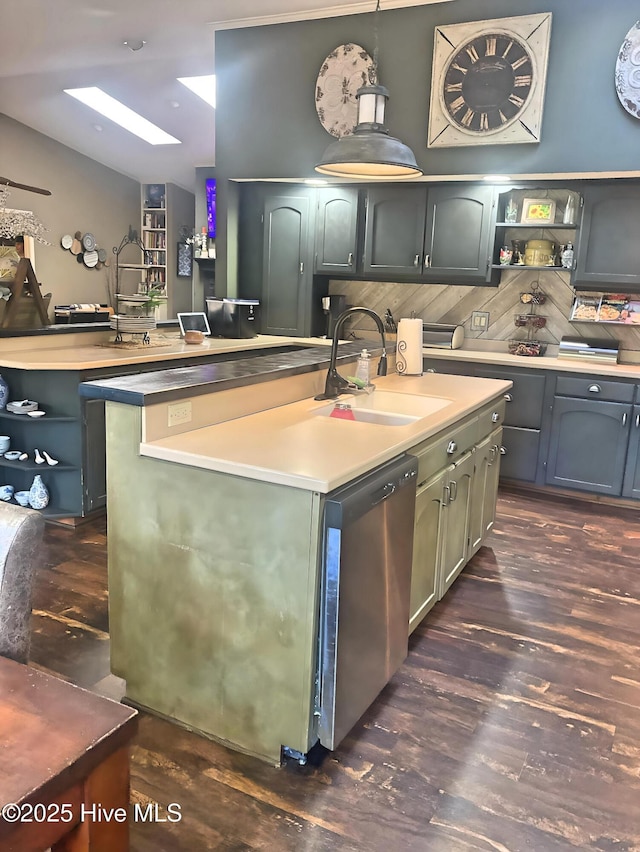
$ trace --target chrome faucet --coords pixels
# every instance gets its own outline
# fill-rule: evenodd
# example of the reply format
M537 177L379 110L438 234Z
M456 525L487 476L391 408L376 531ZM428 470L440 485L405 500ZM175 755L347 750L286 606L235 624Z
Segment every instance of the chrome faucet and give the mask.
M356 389L348 381L337 372L336 365L338 343L341 329L348 318L355 313L362 313L373 318L381 335L382 345L382 353L378 366L377 375L382 376L387 375L387 362L386 345L384 325L379 315L374 311L368 308L355 306L347 309L338 316L335 324L333 336L329 368L326 379L324 393L317 395L316 400L336 399L340 394L349 392Z

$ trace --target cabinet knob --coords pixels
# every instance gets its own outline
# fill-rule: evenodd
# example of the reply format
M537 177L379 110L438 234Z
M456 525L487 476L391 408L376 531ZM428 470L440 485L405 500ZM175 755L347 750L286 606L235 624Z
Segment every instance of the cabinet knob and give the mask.
M591 393L599 393L601 392L601 388L598 384L594 384L590 386L589 385L588 391Z
M497 412L493 412L491 418L492 422L495 423L499 422L500 418L500 414Z
M351 266L353 265L353 253L351 252L349 252L347 262L348 265Z
M299 271L301 276L304 272L304 262L300 262L299 267Z
M622 425L625 426L626 426L627 420L627 414L625 411L622 416Z
M505 393L504 396L505 401L508 402L512 402L513 400L513 396L509 393Z
M449 505L450 499L450 490L447 485L443 485L442 501L442 505L445 507Z
M433 368L428 368L423 372L432 373L436 373L436 370Z
M453 480L449 483L450 499L451 503L455 501L457 497L457 481Z
M635 418L635 426L636 428L640 428L640 414L637 414Z
M447 447L446 453L450 455L453 454L457 451L458 447L457 443L454 441L450 441Z
M507 453L507 451L505 447L501 445L499 451L501 455L505 456Z
M416 254L414 260L414 264L412 265L417 268L420 264L420 254Z
M430 255L425 255L424 262L424 264L425 268L429 268L431 265L431 260Z

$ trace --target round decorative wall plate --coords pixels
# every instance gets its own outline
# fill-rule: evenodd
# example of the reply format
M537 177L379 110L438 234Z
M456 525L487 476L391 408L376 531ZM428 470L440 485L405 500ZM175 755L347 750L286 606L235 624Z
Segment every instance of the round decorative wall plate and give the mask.
M616 63L615 76L615 86L618 97L625 110L634 117L640 118L640 20L628 32L621 46Z
M372 59L362 46L352 43L348 43L339 46L328 55L322 65L316 81L315 100L316 110L320 121L325 130L333 136L339 138L352 133L357 123L357 103L355 95L359 88L370 83L372 79L374 66Z

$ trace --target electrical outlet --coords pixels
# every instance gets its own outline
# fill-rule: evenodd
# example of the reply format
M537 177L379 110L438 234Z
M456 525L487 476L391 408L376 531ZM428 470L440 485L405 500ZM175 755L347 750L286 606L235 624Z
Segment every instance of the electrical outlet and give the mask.
M485 331L488 329L490 318L490 313L483 311L473 311L471 315L471 320L470 327L472 331Z
M192 419L192 405L191 401L183 401L168 405L168 427L171 427L190 422Z

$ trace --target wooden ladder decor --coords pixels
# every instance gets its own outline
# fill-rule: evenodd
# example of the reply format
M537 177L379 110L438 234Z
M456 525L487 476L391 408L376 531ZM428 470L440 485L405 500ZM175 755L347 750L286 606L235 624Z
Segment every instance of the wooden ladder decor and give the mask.
M49 326L49 320L47 312L31 262L28 258L21 258L17 266L15 278L10 285L11 295L8 301L5 314L0 324L0 328L10 328L18 309L20 300L26 292L30 293L43 326Z

